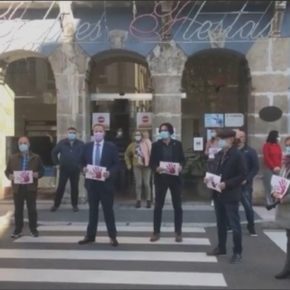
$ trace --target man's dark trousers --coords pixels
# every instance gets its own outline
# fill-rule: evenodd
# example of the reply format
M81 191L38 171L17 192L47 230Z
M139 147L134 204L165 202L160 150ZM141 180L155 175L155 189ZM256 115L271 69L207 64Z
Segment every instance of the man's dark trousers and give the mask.
M220 251L226 252L227 230L227 219L232 230L233 240L233 253L238 254L242 254L242 234L240 222L239 209L239 202L235 201L230 202L226 202L222 201L219 197L215 197L214 200L215 210L217 222L218 238L218 247Z
M159 175L155 174L155 197L154 220L154 233L159 235L161 226L162 214L162 210L164 205L166 194L168 189L170 189L172 200L174 211L175 234L182 234L182 224L183 214L182 209L181 186L181 182L180 177L167 175L165 174Z
M78 205L79 187L79 182L80 170L78 169L69 170L69 169L60 167L60 171L59 182L58 187L56 192L55 201L54 203L55 207L59 207L61 203L64 193L66 184L69 178L70 181L71 191L71 202L73 207L75 207Z
M241 202L244 208L249 227L254 227L254 212L252 204L252 192L253 190L251 186L247 185L246 185L242 187L242 193Z
M23 226L23 218L24 204L26 200L29 220L29 227L31 232L35 232L37 229L37 218L36 203L36 199L37 193L35 192L31 192L27 191L27 189L26 185L20 185L18 190L19 191L14 193L14 200L15 210L14 214L15 218L15 233L21 233Z
M108 190L103 182L94 181L97 183L89 188L88 189L89 215L89 224L88 224L86 237L91 240L95 240L97 229L98 222L99 204L101 202L103 210L105 222L107 227L109 237L112 239L115 239L117 234L116 230L114 213L113 208L113 190Z

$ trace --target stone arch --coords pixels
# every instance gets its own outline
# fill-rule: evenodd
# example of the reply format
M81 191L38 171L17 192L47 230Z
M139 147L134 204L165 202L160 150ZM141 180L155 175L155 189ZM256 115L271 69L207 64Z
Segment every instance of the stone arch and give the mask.
M245 122L242 128L247 128L247 120L248 116L251 90L251 77L248 62L245 55L233 50L220 48L214 49L207 49L196 53L189 57L185 65L182 80L182 88L187 94L187 98L183 100L182 108L183 116L183 130L191 131L192 134L199 135L206 137L206 131L203 122L205 113L243 113L245 117ZM195 118L189 127L190 121L184 121L190 119L190 115ZM188 140L188 146L190 141Z
M151 76L148 63L147 64L146 58L142 55L133 51L126 50L122 49L111 49L99 53L93 56L90 60L88 66L87 75L87 79L88 83L92 80L92 76L95 70L101 67L105 68L103 67L109 66L115 63L121 63L136 64L144 68L150 79L150 83L149 88L151 91ZM90 85L89 87L89 91L91 91ZM123 92L126 93L126 91Z
M13 121L14 127L14 132L16 136L25 135L38 137L50 135L52 138L56 138L56 130L51 128L56 128L56 85L55 76L51 64L46 56L33 51L21 50L16 50L10 52L4 53L0 55L0 61L4 67L4 79L15 94L14 104L15 120ZM42 126L44 129L39 130L31 129L35 126L31 124L38 121L47 124Z

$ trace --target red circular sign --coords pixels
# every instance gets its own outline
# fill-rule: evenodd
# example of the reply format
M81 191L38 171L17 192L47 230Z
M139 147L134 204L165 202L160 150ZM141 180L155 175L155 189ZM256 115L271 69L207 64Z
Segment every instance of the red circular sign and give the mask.
M104 123L105 122L105 118L103 116L99 116L98 119L99 124L100 123Z
M149 122L149 117L145 115L145 116L142 117L142 122L145 123Z

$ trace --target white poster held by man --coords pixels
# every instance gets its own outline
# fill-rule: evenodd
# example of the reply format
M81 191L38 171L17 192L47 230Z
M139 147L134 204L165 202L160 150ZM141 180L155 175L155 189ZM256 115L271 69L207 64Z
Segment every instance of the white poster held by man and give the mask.
M14 180L14 184L32 184L33 182L33 171L14 171L13 174Z
M288 179L275 175L273 175L271 179L272 193L277 193L275 194L280 196L279 197L281 200L287 193L290 183L290 182Z
M160 165L159 165L164 171L161 173L172 175L178 176L179 175L179 171L180 165L179 163L169 162L160 161Z
M100 181L105 181L105 175L104 175L106 171L106 167L103 167L91 165L87 165L86 170L85 177L86 179L90 179Z
M206 172L205 181L206 179L206 186L210 189L212 189L216 191L221 192L221 190L219 186L221 182L221 176L216 175L208 172Z

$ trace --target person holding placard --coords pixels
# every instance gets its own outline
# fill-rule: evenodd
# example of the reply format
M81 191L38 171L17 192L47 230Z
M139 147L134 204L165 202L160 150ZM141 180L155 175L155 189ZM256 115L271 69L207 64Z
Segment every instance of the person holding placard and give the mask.
M227 228L227 220L233 231L233 254L230 261L232 263L237 263L241 262L242 246L242 235L239 211L239 202L241 201L242 187L243 180L246 180L246 167L244 158L240 151L234 146L235 136L236 135L235 131L228 129L224 129L219 134L219 144L222 149L219 153L216 154L216 170L212 173L216 176L220 176L220 183L213 186L219 188L213 191L213 196L217 223L218 245L214 249L207 253L207 254L211 256L226 255ZM205 183L209 184L208 175L205 178Z
M124 155L127 168L129 170L133 169L135 181L136 203L135 207L140 209L141 205L142 190L142 186L144 183L145 194L147 203L145 207L150 208L151 206L151 197L150 184L151 170L149 166L149 162L151 151L151 143L149 146L148 141L143 139L143 135L141 131L137 130L134 134L134 142L130 143L126 150Z
M23 225L23 218L24 202L26 202L27 206L29 222L29 227L31 232L34 237L38 237L39 234L37 228L37 216L36 201L37 193L38 179L42 177L44 173L44 168L40 157L29 150L30 144L28 137L24 136L19 138L18 145L19 152L10 156L6 167L5 174L12 182L12 186L15 212L14 210L15 225L15 229L11 237L15 239L21 236Z
M276 222L278 225L286 230L287 241L286 252L286 260L282 271L275 276L276 279L283 279L290 278L290 195L289 190L290 192L289 186L288 189L287 194L284 196L276 192L271 193L276 200L280 201L277 207L276 214ZM281 171L280 176L285 178L290 179L290 136L285 139L285 151Z
M182 203L181 196L182 186L180 173L185 162L184 152L180 141L172 139L174 132L173 126L169 123L162 123L159 128L160 140L153 142L150 160L150 167L154 173L155 191L154 225L154 231L149 241L154 242L160 239L160 231L162 216L162 211L164 204L167 191L170 188L174 210L175 238L176 242L182 242Z
M98 221L99 203L101 203L103 209L104 217L110 239L111 245L115 247L118 246L116 226L113 208L114 190L113 182L119 170L120 165L117 146L112 143L104 140L105 132L103 125L97 124L93 126L94 140L95 141L85 144L82 159L82 163L86 176L85 183L85 187L88 193L89 211L89 222L87 228L86 236L78 243L81 245L92 243L95 241L97 231Z

